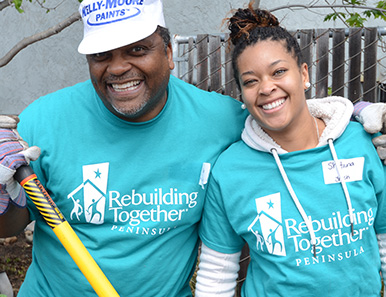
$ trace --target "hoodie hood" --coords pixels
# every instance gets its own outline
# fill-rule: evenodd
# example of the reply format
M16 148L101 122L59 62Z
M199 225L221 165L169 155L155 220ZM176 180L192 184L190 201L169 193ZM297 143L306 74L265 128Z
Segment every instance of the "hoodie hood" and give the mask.
M319 139L319 143L317 147L326 145L328 139L337 139L344 131L350 121L353 111L353 105L350 100L344 98L342 97L333 96L320 99L308 99L307 102L308 108L312 116L322 119L325 122L326 126L322 134ZM250 147L259 151L270 152L272 148L275 148L279 154L288 153L278 145L257 123L251 115L249 115L246 120L245 127L242 134L242 140Z
M333 141L341 136L350 121L353 110L353 104L347 99L340 97L328 97L321 99L311 99L307 100L309 110L312 116L322 119L326 125L325 129L319 139L318 147L328 144L335 164L340 163L333 144ZM245 127L242 134L242 140L249 146L254 149L259 151L268 152L272 154L288 191L302 218L305 223L310 234L310 240L314 255L316 258L316 235L309 217L303 208L294 190L282 164L279 155L289 153L281 148L257 123L250 114L246 120ZM349 193L344 179L340 178L340 182L343 190L348 208L352 234L354 220L353 209ZM342 176L340 166L335 166L339 177Z

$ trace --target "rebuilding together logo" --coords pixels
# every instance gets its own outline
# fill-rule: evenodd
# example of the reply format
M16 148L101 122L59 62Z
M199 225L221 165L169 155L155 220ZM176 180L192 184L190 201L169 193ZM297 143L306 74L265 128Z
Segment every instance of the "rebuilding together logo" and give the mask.
M82 17L84 20L87 16L87 23L91 26L96 26L103 25L109 23L121 21L126 19L135 17L141 14L141 9L136 6L144 6L144 0L107 0L103 1L97 1L83 7L82 12Z
M111 230L123 232L135 233L142 232L154 235L162 231L153 229L158 225L160 230L170 230L175 224L172 223L179 221L192 209L198 204L197 200L198 192L192 192L188 193L181 191L176 188L165 188L159 187L150 192L140 192L133 188L124 194L114 190L107 191L109 171L109 163L90 164L83 166L83 180L72 192L67 195L68 199L72 200L73 206L70 215L70 219L76 221L85 221L92 224L105 224L105 216L108 210L110 217L109 221L113 223Z
M257 214L253 221L247 229L256 236L256 244L255 248L264 252L278 256L285 256L288 252L286 245L287 242L291 242L294 249L292 252L296 253L308 251L311 256L311 245L309 237L309 232L304 221L298 221L292 218L282 219L281 200L280 192L266 196L255 199ZM370 231L374 222L374 213L372 207L367 210L356 212L354 209L354 225L359 226L354 229L353 235L350 232L350 223L348 213L342 213L339 211L332 211L328 217L317 220L309 216L313 228L317 235L316 253L321 256L313 260L316 262L333 261L357 255L364 252L362 247L358 250L347 250L336 255L328 255L328 260L326 255L320 255L323 250L343 246L349 248L350 244L356 241L361 241ZM297 258L296 263L297 266L310 264L311 263ZM329 232L320 237L317 233L325 231Z

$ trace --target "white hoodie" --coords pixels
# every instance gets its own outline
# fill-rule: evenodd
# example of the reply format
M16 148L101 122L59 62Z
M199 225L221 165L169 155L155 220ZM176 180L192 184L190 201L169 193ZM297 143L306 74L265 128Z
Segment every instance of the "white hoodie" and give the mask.
M319 139L319 143L317 147L329 144L335 163L339 162L333 145L333 141L338 138L345 130L350 121L353 110L353 104L347 99L340 97L328 97L321 99L313 99L307 100L308 107L310 112L313 117L322 119L326 125L325 129ZM253 149L265 152L270 152L274 155L275 160L293 200L309 230L311 238L311 242L315 253L316 238L311 222L300 203L289 181L282 165L280 161L279 154L288 153L278 145L257 123L251 115L246 120L245 128L242 134L242 138L245 143ZM351 201L344 179L341 179L341 184L345 194L350 216L350 222L353 229L353 211ZM339 166L337 166L339 176L341 176L339 170Z

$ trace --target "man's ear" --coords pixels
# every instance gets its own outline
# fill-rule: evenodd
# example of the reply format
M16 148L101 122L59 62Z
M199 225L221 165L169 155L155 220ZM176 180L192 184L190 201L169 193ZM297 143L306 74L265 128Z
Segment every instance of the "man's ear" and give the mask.
M170 41L167 47L166 52L168 60L169 65L169 69L172 70L176 67L175 66L173 59L173 51L171 42Z

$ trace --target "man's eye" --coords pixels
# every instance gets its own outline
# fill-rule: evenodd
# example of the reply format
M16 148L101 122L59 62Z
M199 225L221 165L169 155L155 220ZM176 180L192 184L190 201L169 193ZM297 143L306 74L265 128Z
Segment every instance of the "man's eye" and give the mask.
M145 51L145 48L141 46L137 46L135 47L134 47L130 50L135 53L140 53Z
M107 58L107 53L105 52L100 53L92 54L91 56L94 60L99 61L103 60Z

